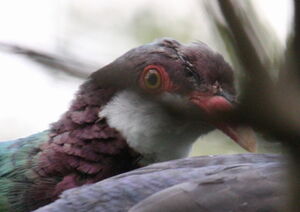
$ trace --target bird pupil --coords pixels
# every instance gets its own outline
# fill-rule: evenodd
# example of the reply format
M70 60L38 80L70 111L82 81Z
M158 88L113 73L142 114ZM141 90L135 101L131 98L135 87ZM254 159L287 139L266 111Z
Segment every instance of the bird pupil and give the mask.
M147 78L147 82L151 85L153 85L153 86L157 84L158 80L157 74L153 73L150 73Z

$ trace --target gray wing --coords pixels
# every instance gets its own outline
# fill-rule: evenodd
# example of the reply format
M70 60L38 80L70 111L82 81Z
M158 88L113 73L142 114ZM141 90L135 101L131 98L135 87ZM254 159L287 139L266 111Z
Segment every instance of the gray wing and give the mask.
M162 196L171 201L169 205L175 205L175 201L179 204L179 199L184 198L182 203L187 204L190 200L186 197L181 197L178 191L189 190L193 188L190 194L195 197L194 202L203 202L208 204L204 205L211 207L215 204L227 203L226 207L231 205L223 196L235 195L239 196L244 192L248 192L244 188L253 188L253 193L257 186L261 188L261 192L265 191L270 194L270 198L281 198L283 194L278 183L283 179L284 159L282 156L267 154L239 154L241 155L209 156L195 157L155 164L113 177L94 184L68 190L62 194L60 198L53 203L36 210L36 212L57 212L61 211L68 212L97 211L118 212L133 211L143 211L143 205L148 205L145 211L156 211L162 207L167 207L168 203L165 205L164 201L156 201L162 200ZM258 184L251 181L252 185L247 182L247 176L255 176L257 181L264 180L273 182L261 183L267 187L263 188ZM260 195L259 191L256 196L251 198L260 199ZM158 209L150 209L156 205L160 205ZM172 195L174 188L178 195ZM183 208L176 211L187 211ZM209 198L215 198L215 202ZM217 210L205 210L208 211L219 211ZM156 192L159 198L155 196Z
M186 212L221 212L225 211L236 212L276 212L283 211L285 200L287 193L282 182L283 178L282 165L279 163L267 163L263 164L240 165L223 167L215 173L210 173L204 177L175 185L154 194L139 203L129 210L129 212Z

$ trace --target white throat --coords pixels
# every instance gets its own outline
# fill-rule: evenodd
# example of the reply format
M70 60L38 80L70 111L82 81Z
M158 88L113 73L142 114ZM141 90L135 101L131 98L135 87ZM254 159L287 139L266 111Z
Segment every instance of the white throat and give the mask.
M129 146L144 156L141 162L144 165L155 162L163 161L180 158L187 156L193 143L199 135L199 131L196 131L194 126L190 123L183 123L183 121L177 119L166 113L159 103L148 99L132 91L126 90L118 93L102 109L98 116L106 118L110 126L118 130L127 141Z

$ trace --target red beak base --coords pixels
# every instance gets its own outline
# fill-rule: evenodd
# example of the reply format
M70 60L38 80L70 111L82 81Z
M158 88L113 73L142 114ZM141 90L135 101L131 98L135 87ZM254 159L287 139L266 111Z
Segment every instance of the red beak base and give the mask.
M250 127L240 126L233 126L232 124L221 122L217 122L212 121L212 124L232 139L244 149L250 152L256 152L256 137L254 131ZM234 107L228 100L221 96L216 96L200 93L202 92L193 92L190 97L190 101L195 104L205 112L207 116L214 116L220 112L224 112L232 110Z

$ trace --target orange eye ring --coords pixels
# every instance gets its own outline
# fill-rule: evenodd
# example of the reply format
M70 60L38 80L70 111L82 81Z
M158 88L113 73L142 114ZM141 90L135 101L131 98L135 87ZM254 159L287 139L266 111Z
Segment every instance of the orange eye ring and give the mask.
M159 89L162 83L161 75L160 74L158 70L156 69L148 69L144 76L144 81L145 87L147 87L149 89Z
M153 92L160 92L164 91L171 90L172 85L171 85L169 77L167 73L163 67L158 65L150 65L146 67L145 67L141 75L140 80L140 84L143 89Z

